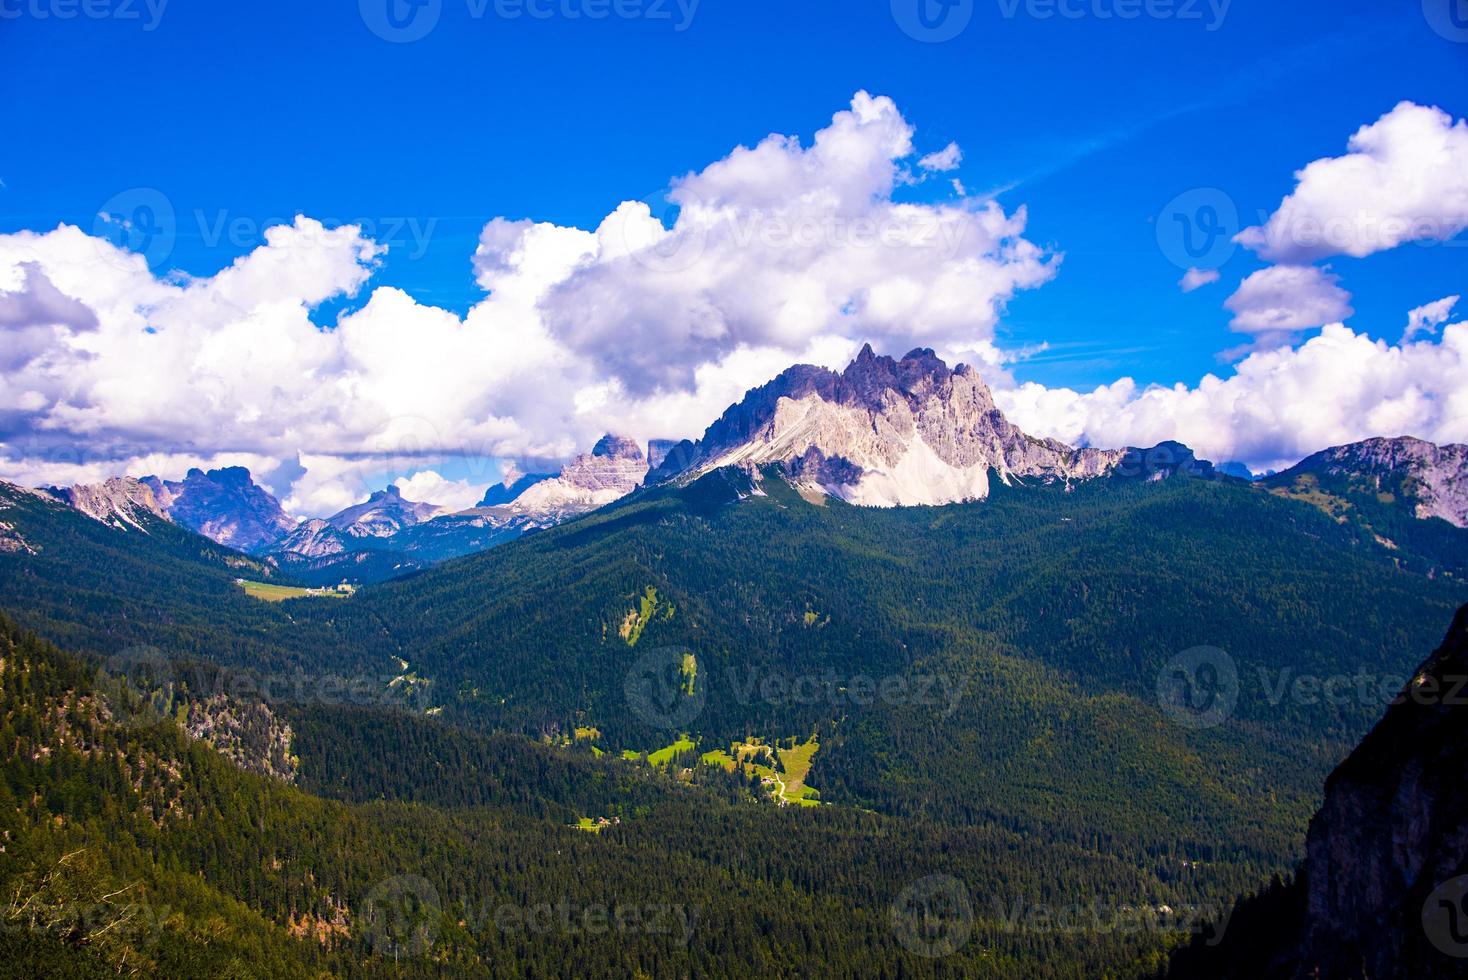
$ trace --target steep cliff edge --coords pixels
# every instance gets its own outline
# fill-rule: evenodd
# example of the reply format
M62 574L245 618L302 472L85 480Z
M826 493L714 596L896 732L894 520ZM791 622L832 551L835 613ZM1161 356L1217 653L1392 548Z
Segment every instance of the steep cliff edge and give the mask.
M1327 780L1323 805L1310 823L1305 864L1294 885L1275 887L1240 904L1222 943L1210 948L1201 939L1175 956L1169 976L1180 978L1239 977L1398 980L1468 976L1468 740L1468 606L1459 611L1442 646L1419 669L1379 723Z

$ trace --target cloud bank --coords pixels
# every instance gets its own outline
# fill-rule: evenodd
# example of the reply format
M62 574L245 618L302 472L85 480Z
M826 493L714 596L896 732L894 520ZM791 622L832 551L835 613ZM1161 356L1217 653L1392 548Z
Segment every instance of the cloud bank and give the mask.
M1018 423L1037 433L1102 446L1180 438L1215 458L1276 466L1332 443L1380 433L1463 440L1465 326L1450 323L1447 300L1413 311L1407 338L1392 347L1348 328L1349 294L1306 254L1272 246L1266 225L1256 245L1277 264L1248 277L1228 302L1234 328L1252 336L1253 352L1227 377L1206 377L1195 387L1140 389L1127 378L1086 393L1012 383L994 331L1010 299L1055 277L1061 257L1025 239L1026 212L958 191L946 200L912 201L913 171L956 172L963 160L956 144L919 159L913 129L891 100L861 92L808 142L778 133L672 181L665 201L624 201L590 230L501 216L485 224L471 263L485 297L464 315L418 302L394 287L367 288L387 249L354 224L331 228L305 215L267 230L264 243L212 276L155 275L143 258L70 226L0 236L0 478L31 484L88 481L124 473L177 477L190 466L247 465L301 515L325 514L363 499L385 472L405 490L452 507L473 502L500 474L491 466L444 476L455 459L543 463L587 449L604 430L646 438L693 436L744 392L798 361L841 367L864 341L897 355L919 345L977 365ZM1405 159L1400 142L1454 161L1465 129L1435 110L1406 105L1351 139L1352 155L1369 157L1391 179L1436 181L1419 200L1451 203L1462 173ZM1322 212L1340 199L1316 190L1336 169L1316 161L1275 216ZM354 298L351 310L321 323L322 304ZM1207 274L1188 274L1183 289L1206 285Z

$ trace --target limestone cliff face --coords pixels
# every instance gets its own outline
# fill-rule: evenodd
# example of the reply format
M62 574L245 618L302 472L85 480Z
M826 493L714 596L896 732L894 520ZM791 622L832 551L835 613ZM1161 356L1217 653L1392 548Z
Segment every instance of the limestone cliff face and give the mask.
M535 483L504 507L505 519L529 517L561 517L596 509L623 497L642 484L648 472L648 462L639 443L629 438L608 434L600 439L590 453L579 455L564 467L558 476Z
M150 487L141 481L129 477L111 478L102 484L76 486L52 491L55 496L82 513L99 521L118 527L131 527L146 530L145 514L164 520L170 520Z
M173 521L228 547L247 552L257 552L274 545L294 529L297 522L286 514L275 497L254 482L249 470L241 466L208 470L190 469L182 482L165 481L155 477L146 477L141 481L151 489L159 505Z

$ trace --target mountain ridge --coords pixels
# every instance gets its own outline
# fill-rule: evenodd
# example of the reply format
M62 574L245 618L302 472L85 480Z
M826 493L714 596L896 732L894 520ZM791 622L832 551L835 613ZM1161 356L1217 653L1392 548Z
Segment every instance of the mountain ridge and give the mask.
M951 369L931 348L916 348L899 359L876 354L868 343L842 372L812 365L795 365L726 410L697 441L680 442L648 479L651 484L693 477L722 466L779 464L797 485L854 503L875 506L939 505L988 497L991 472L1004 484L1017 480L1063 483L1106 476L1153 450L1072 447L1055 440L1030 436L1009 421L974 368L962 363ZM1181 444L1170 443L1176 450L1173 466L1149 471L1148 476L1166 476L1193 453ZM1213 466L1197 461L1211 475Z
M394 485L329 517L294 521L244 467L189 471L183 481L122 478L50 492L98 519L139 527L159 516L249 554L263 555L321 580L375 581L479 550L573 519L622 499L641 487L687 481L727 465L752 472L771 465L803 492L878 507L939 505L986 499L995 486L1026 482L1064 486L1099 478L1162 479L1178 474L1233 480L1236 469L1199 460L1189 447L1171 440L1147 449L1078 447L1029 435L1007 419L978 373L967 364L950 367L930 348L916 348L900 358L878 355L868 343L842 371L798 363L747 393L710 424L698 440L650 440L644 448L626 436L609 433L554 474L519 474L488 489L477 507L461 511L405 500ZM1260 488L1310 501L1338 518L1353 508L1365 534L1390 548L1419 535L1394 515L1399 511L1417 519L1441 518L1460 528L1468 527L1468 448L1404 438L1373 439L1323 450L1283 472L1258 480Z
M1414 506L1414 513L1419 519L1440 518L1460 528L1468 528L1468 445L1458 444L1439 445L1411 436L1391 438L1375 437L1326 449L1310 455L1294 466L1260 481L1266 486L1287 487L1306 477L1355 478L1370 484L1366 489L1373 493L1405 496Z

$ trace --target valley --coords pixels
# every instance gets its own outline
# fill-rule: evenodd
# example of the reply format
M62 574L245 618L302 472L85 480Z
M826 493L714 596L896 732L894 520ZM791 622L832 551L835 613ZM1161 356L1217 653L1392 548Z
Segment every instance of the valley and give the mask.
M323 597L344 598L351 594L351 587L323 588L315 588L279 585L267 583L241 580L239 583L247 595L264 601L279 602L296 598Z

